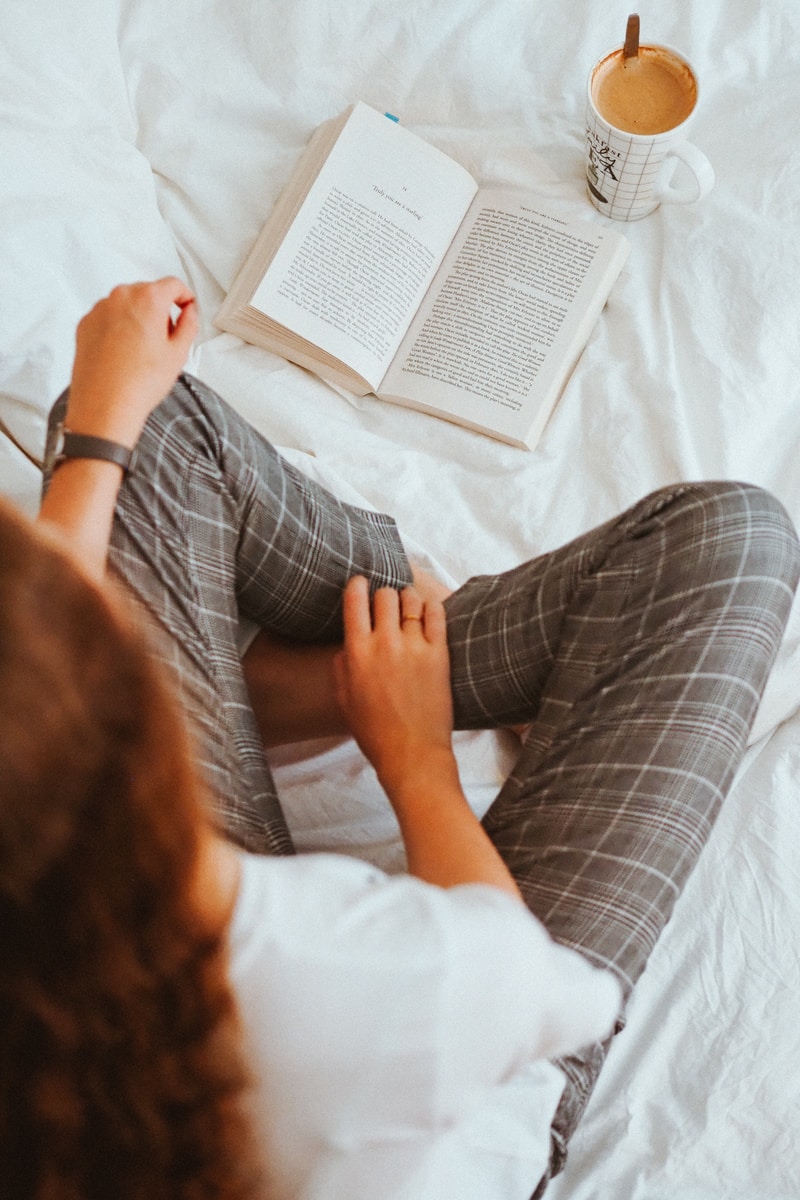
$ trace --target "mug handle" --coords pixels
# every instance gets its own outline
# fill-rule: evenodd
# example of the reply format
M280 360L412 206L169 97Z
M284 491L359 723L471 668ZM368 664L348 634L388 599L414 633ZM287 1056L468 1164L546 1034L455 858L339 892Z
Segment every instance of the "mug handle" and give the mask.
M709 193L715 182L714 170L706 156L693 144L686 142L680 142L670 147L660 168L654 184L653 193L655 199L662 203L691 203L699 200ZM680 187L673 187L670 182L677 164L676 160L682 161L694 177L694 182Z

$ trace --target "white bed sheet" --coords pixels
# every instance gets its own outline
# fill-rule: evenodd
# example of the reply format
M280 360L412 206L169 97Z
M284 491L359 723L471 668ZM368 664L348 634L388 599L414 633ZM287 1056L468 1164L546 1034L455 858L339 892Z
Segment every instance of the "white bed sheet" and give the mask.
M344 494L394 513L408 542L449 580L506 567L575 535L662 483L701 477L745 478L771 488L800 523L798 340L800 257L800 10L793 0L688 0L682 5L638 4L644 38L674 43L691 57L701 77L701 104L693 136L714 163L718 184L701 205L662 210L625 229L632 255L536 451L531 454L373 399L352 405L311 376L212 328L212 316L314 127L356 98L392 112L489 182L535 187L594 221L582 180L582 120L585 77L594 58L622 38L629 5L556 0L337 0L174 0L5 0L0 13L0 420L19 445L0 433L0 490L33 513L47 407L68 381L76 321L117 282L178 272L197 292L204 322L189 367L219 390L296 461ZM800 1038L798 1034L800 608L796 608L740 776L706 852L644 976L562 1177L548 1193L558 1200L750 1199L789 1200L800 1194ZM283 794L300 846L347 848L392 867L399 864L396 829L359 757L348 745L326 745L278 767ZM477 809L485 808L508 763L509 745L497 736L459 738L464 779Z

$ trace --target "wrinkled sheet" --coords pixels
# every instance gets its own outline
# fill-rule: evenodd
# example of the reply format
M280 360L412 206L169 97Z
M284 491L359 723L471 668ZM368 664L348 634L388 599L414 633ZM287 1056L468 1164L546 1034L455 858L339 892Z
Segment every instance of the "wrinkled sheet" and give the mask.
M0 491L34 513L47 407L69 380L75 322L118 282L177 273L196 290L203 324L189 367L221 392L296 462L345 496L394 513L409 547L448 581L504 567L563 542L658 486L680 479L741 478L769 487L800 522L798 341L800 257L800 11L793 0L689 0L681 5L639 4L643 38L675 44L696 64L701 81L701 104L692 135L716 167L716 189L698 206L665 208L627 227L632 255L533 454L374 399L351 403L309 375L212 327L218 305L315 126L357 98L394 114L488 182L528 187L595 222L582 179L585 75L595 58L623 38L628 6L556 0L408 0L403 6L383 0L174 0L5 0L0 11ZM557 1200L790 1199L800 1194L799 875L800 609L796 606L742 769L713 836L637 991L563 1175L548 1193ZM299 847L346 849L394 869L402 864L395 826L369 771L351 745L324 743L281 758L277 775ZM509 740L485 733L457 739L464 781L476 809L485 810L509 762Z

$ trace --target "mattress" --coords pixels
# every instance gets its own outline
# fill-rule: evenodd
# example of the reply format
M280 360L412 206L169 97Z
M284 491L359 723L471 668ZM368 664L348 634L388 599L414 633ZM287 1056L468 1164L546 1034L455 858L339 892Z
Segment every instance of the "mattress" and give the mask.
M587 202L584 163L584 82L593 61L625 36L626 8L558 0L337 0L173 0L6 0L0 10L0 491L34 514L47 410L69 379L77 319L117 283L177 273L198 296L202 324L187 367L217 389L296 463L344 497L393 513L412 552L448 582L507 567L575 536L660 485L686 479L737 478L768 487L800 523L798 339L800 259L800 11L793 0L688 0L680 5L640 4L642 37L682 49L699 72L700 103L692 136L714 165L716 186L699 204L663 207L639 222L619 226L632 244L628 261L533 453L370 397L354 402L295 366L215 329L213 316L315 127L357 99L399 116L402 123L463 163L483 183L524 188L591 222L605 222ZM790 1200L800 1194L800 955L800 608L796 605L738 777L704 854L644 974L561 1176L547 1194L555 1200L753 1200ZM299 849L344 849L395 871L403 866L396 826L365 763L349 743L325 741L275 756L276 775ZM462 777L476 811L488 807L513 749L502 734L458 735Z

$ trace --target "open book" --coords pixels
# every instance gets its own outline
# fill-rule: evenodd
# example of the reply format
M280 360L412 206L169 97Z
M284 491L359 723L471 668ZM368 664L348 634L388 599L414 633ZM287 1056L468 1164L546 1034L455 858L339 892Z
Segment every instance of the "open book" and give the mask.
M516 445L534 447L627 257L629 245L623 236L595 223L568 220L539 204L534 196L481 188L458 163L386 116L360 102L317 129L289 183L246 260L216 318L216 325L305 367L332 384L357 395L370 394L444 418Z

